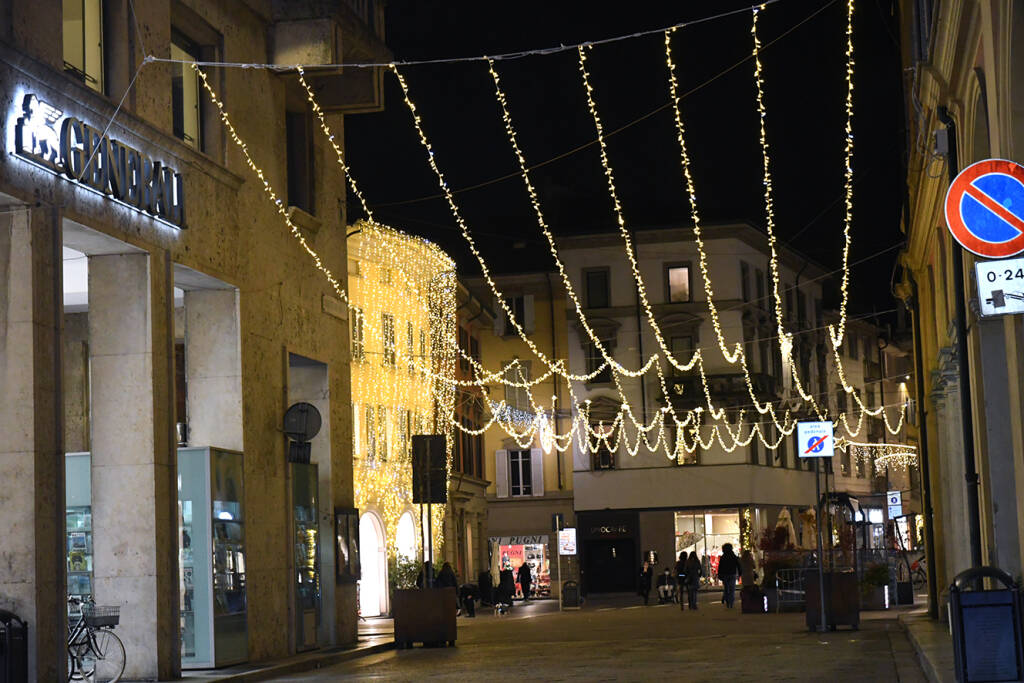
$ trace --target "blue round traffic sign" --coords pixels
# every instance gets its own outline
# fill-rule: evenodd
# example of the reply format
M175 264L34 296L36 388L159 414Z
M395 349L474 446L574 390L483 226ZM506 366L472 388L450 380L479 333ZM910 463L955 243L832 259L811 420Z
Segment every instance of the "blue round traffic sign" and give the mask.
M950 185L945 202L945 214L948 228L955 239L966 249L980 256L991 258L1005 258L1024 251L1024 166L1008 160L991 159L973 163L963 170Z

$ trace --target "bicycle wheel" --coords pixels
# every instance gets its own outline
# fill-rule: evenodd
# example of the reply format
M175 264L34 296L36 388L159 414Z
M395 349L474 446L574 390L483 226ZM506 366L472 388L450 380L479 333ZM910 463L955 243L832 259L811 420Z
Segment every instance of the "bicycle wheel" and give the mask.
M86 676L82 671L82 659L89 651L89 647L85 642L68 645L68 680L76 681L79 680L85 680Z
M97 683L115 683L120 680L125 668L126 658L124 646L118 637L111 631L107 629L99 629L92 632L90 636L88 649L82 652L78 657L79 671L83 677L92 679Z
M915 590L919 590L925 587L927 583L927 577L924 571L919 569L914 572L912 579L913 586Z

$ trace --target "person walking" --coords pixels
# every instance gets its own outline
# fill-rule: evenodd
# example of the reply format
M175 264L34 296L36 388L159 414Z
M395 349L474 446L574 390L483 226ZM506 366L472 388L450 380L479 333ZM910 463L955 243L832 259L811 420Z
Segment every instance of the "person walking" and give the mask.
M645 561L643 564L639 579L638 594L643 597L644 605L648 605L650 591L651 591L653 575L652 568L649 562Z
M698 606L697 598L700 579L703 573L700 559L695 551L688 556L685 564L687 593L689 606L690 610L696 610Z
M518 581L521 587L524 601L528 601L531 593L532 578L530 565L525 561L520 567L518 571Z
M686 603L683 595L687 585L686 580L686 564L688 553L682 550L675 565L675 571L678 594L678 600L681 610L685 609Z
M723 589L722 602L730 609L734 607L735 593L735 587L737 576L740 572L740 565L739 558L736 556L730 543L725 543L722 547L722 554L719 561L718 568L718 577L723 585Z

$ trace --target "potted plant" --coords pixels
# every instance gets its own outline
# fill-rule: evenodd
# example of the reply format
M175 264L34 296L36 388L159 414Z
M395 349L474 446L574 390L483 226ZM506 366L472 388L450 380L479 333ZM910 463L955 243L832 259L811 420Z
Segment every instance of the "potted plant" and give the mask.
M863 609L873 610L888 609L886 591L890 583L890 574L888 565L883 563L872 563L866 567L861 580L861 600Z

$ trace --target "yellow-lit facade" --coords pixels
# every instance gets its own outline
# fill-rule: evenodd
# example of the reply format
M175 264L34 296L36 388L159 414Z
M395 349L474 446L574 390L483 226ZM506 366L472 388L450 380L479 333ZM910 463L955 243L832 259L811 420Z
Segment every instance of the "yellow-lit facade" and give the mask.
M445 434L449 441L449 462L452 437L453 387L441 378L454 376L456 287L454 263L442 250L427 241L380 225L360 222L350 228L348 240L348 289L353 306L349 315L352 355L353 478L355 503L361 515L373 515L384 530L388 558L398 553L415 560L421 549L421 519L412 501L411 435L417 434ZM432 526L435 554L439 551L443 535L444 506L435 505ZM400 539L399 523L407 514L414 520L415 540L411 549L407 533Z
M562 579L575 578L576 566L563 558L560 569L557 560L557 539L552 529L552 514L562 513L566 526L574 526L572 467L574 445L564 452L544 448L538 433L525 447L507 434L506 430L495 425L485 432L483 450L484 478L487 482L487 531L491 573L496 583L502 557L502 545L527 546L538 560L545 586L552 596L557 595L559 571ZM530 339L548 358L568 360L566 304L565 293L555 273L531 273L494 277ZM480 331L480 362L489 370L506 367L517 358L521 364L507 379L518 381L533 379L544 371L527 345L515 332L497 302L493 302L495 316L492 329ZM546 414L557 434L569 431L572 412L571 399L564 381L553 377L532 387L532 396L537 405L549 408L554 400L555 410ZM524 422L533 418L531 404L525 390L496 383L487 386L487 418L503 402ZM490 302L494 299L483 280L468 280L465 285L482 301Z
M981 2L900 2L908 129L908 192L904 226L907 238L897 290L915 314L922 392L915 391L925 418L912 426L928 468L934 541L932 551L938 591L932 614L945 616L946 586L972 563L960 386L960 366L955 327L957 297L965 296L970 395L973 430L968 442L973 448L978 476L981 562L999 567L1019 580L1024 562L1024 458L1024 328L1020 316L980 317L973 302L978 299L973 256L952 239L943 213L950 175L988 157L1024 161L1024 5L1001 0ZM954 282L954 254L959 250L963 257L965 292L957 292Z

